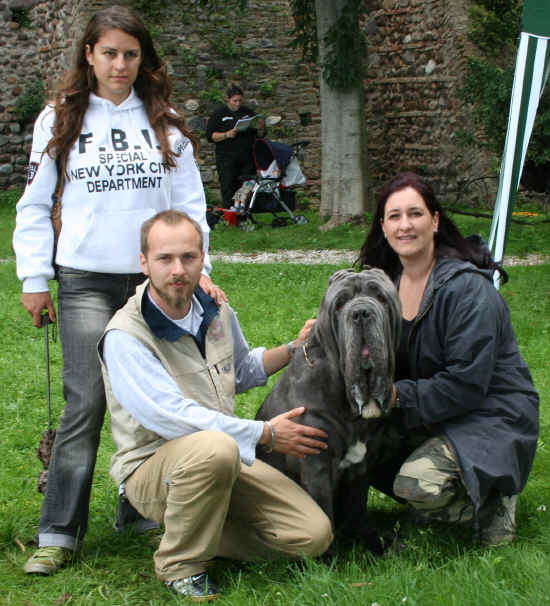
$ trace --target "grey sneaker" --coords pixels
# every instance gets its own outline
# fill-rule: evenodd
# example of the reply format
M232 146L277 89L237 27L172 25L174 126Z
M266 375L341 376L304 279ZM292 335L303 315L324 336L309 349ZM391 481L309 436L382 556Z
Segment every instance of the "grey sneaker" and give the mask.
M180 579L173 581L166 581L165 584L179 594L192 601L198 602L209 601L217 599L221 594L211 580L207 573L203 572L189 577Z
M510 543L515 538L516 530L515 515L517 500L517 494L510 497L501 496L498 504L493 514L482 527L481 532L481 539L484 544L492 546L500 545Z
M35 552L32 557L28 559L24 566L24 572L28 574L35 574L50 575L54 573L64 566L73 559L73 554L72 550L61 547L42 547Z

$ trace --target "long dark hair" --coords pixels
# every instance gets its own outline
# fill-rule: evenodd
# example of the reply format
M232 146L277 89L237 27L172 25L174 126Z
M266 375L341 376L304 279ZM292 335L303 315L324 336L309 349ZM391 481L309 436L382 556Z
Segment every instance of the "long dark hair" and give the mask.
M399 175L385 185L379 193L376 210L371 228L361 248L355 264L360 267L367 265L381 268L394 280L402 270L400 259L384 237L382 229L382 221L387 200L393 193L411 187L422 197L431 215L439 214L438 230L434 237L435 257L448 256L468 261L480 268L500 271L503 284L508 280L507 274L503 268L493 260L488 248L480 236L463 237L458 228L448 216L438 200L431 186L425 182L416 173L408 172Z
M85 113L88 107L89 94L96 91L97 83L93 69L86 59L86 46L92 49L104 33L115 28L137 39L140 44L142 60L134 86L136 93L142 100L151 126L157 136L165 164L175 168L177 154L169 148L168 128L173 125L191 140L195 153L198 154L198 142L194 135L187 129L183 116L175 112L170 102L171 86L165 67L155 49L151 36L140 18L124 6L111 6L96 13L89 22L82 37L77 46L73 68L66 73L54 97L54 103L56 115L52 138L49 142L46 151L53 158L57 158L60 173L65 175L70 148L80 134Z

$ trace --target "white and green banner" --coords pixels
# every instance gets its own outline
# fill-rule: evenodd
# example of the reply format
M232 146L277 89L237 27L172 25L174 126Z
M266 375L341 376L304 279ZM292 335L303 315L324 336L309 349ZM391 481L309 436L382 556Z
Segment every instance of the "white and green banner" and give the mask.
M505 145L500 169L499 186L494 211L489 243L490 248L496 261L500 263L503 259L507 234L529 141L531 135L539 101L550 71L550 0L524 0L522 29L517 57ZM496 276L494 286L500 285Z

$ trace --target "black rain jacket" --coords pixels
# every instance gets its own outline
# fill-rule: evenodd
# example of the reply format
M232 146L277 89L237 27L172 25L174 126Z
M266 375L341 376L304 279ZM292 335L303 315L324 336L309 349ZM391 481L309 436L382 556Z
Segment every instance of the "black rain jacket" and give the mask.
M447 257L438 258L427 285L419 311L409 337L409 361L411 378L396 382L406 432L426 427L431 433L444 435L457 456L466 488L477 512L490 494L499 493L509 495L520 493L525 485L535 456L538 434L538 398L526 363L520 354L510 320L508 306L493 285L491 271L479 269L470 263Z

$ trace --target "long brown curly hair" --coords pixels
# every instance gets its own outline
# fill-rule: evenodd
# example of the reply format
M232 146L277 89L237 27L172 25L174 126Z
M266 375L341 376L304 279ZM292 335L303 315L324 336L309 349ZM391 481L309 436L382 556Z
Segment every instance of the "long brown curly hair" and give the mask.
M385 184L379 193L377 205L373 218L371 228L360 250L358 258L354 263L356 267L370 266L382 268L394 281L401 272L402 268L399 257L384 237L382 227L382 221L387 200L394 193L409 187L413 189L422 197L431 216L439 215L438 231L434 235L435 257L448 256L468 261L480 268L499 271L503 285L508 279L507 272L493 259L489 250L481 237L474 235L464 237L456 225L448 216L435 194L433 188L418 175L411 172L406 172L398 175L389 182Z
M143 102L147 116L158 140L165 164L173 169L176 165L175 158L178 154L170 149L168 137L168 127L174 126L191 141L196 156L198 152L198 140L187 128L183 116L175 112L170 100L172 89L166 70L154 47L152 39L141 19L127 8L120 6L112 6L98 12L91 18L77 47L74 60L74 66L64 76L55 94L53 102L56 114L52 137L47 146L46 151L57 162L59 175L66 175L68 158L71 147L81 132L84 116L88 106L90 92L96 92L97 82L93 68L87 61L86 54L87 46L92 52L95 45L104 33L116 28L137 39L140 43L142 60L134 86L136 93ZM60 178L56 194L60 198L64 180Z

